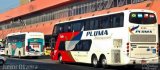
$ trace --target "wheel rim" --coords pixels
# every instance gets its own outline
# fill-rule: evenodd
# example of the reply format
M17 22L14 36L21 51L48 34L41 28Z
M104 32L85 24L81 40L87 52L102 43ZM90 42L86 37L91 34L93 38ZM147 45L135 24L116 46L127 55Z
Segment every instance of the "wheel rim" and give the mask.
M93 60L93 65L95 65L96 67L97 63L97 59L95 57Z
M21 57L21 53L19 53L19 59Z
M0 60L0 64L3 64L5 62L2 60Z
M59 57L59 61L61 64L62 60L62 56Z
M106 63L106 59L104 59L106 58L102 59L102 66L105 67Z

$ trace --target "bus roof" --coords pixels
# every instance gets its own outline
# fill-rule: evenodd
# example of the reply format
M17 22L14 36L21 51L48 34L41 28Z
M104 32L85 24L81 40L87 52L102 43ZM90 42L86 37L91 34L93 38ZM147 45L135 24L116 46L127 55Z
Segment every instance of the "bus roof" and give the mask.
M56 25L59 24L63 24L64 23L76 21L81 20L92 18L101 16L113 14L117 13L126 12L139 12L139 11L143 12L147 12L156 13L156 12L150 10L144 9L129 9L131 10L126 10L114 12L108 12L107 14L103 14L90 17L83 18L79 19L72 20L60 22L61 23L56 23Z
M44 34L41 32L17 32L15 33L11 33L6 36L9 36L22 34L33 34L31 33L38 34Z

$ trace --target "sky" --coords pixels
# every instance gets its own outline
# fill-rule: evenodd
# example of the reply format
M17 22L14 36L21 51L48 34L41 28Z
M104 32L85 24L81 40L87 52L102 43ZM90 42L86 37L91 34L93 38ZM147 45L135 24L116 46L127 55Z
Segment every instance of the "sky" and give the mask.
M0 13L2 13L8 10L16 7L19 6L19 0L0 0Z

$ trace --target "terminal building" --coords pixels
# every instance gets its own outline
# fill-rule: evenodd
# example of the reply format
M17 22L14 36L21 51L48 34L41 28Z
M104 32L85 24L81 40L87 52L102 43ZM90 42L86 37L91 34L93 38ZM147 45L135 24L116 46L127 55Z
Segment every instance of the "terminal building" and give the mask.
M160 7L159 9L160 0L20 0L21 4L21 5L15 8L0 14L0 39L5 39L6 35L10 33L19 32L43 32L45 35L46 45L49 45L54 25L59 23L61 22L68 21L76 19L79 19L92 16L114 12L123 10L134 9L146 9L156 11L158 16L158 23L160 23Z

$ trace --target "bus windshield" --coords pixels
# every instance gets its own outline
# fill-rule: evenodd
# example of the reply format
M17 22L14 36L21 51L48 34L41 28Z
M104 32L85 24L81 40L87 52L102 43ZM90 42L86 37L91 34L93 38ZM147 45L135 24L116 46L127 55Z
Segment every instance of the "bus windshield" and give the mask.
M24 42L25 38L25 34L23 34L19 35L9 36L7 40L9 41L7 42Z
M156 19L156 18L155 14L151 13L139 12L132 12L131 14L130 12L129 20L131 23L142 24L153 24L157 22Z

